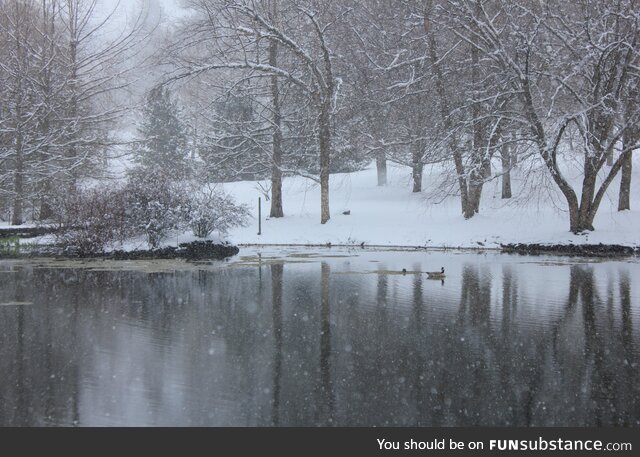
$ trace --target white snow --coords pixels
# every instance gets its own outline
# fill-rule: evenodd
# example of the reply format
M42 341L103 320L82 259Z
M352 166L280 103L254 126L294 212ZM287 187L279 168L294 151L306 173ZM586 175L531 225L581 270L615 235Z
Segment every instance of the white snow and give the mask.
M570 243L640 245L639 173L633 173L631 211L617 212L618 177L611 185L594 223L596 230L585 235L575 235L569 232L569 219L562 198L554 198L554 204L544 195L515 195L517 203L501 199L500 179L496 179L485 186L480 213L468 221L461 216L459 197L453 196L443 199L435 197L442 170L437 167L425 169L423 193L415 194L411 192L411 169L403 166L389 165L387 186L377 187L375 164L362 172L331 175L330 188L331 221L324 225L320 225L320 190L318 185L309 179L298 177L284 178L283 189L285 218L269 219L269 204L259 190L258 182L240 182L224 184L223 189L239 202L249 205L255 217L248 227L234 229L230 235L230 242L238 244L309 244L358 245L363 242L370 246L462 247L466 248L497 247L502 243ZM257 205L262 196L262 235L258 236ZM514 176L514 195L524 185ZM344 210L351 210L351 215L342 215Z
M254 217L248 226L232 229L227 238L231 243L249 245L342 245L395 246L442 248L495 248L507 243L586 244L614 244L640 246L640 161L636 156L631 193L631 211L617 212L619 177L611 184L594 222L595 231L582 235L570 234L566 204L550 182L542 193L529 176L526 181L519 179L517 173L512 176L514 199L502 200L499 177L486 184L483 193L480 213L469 220L462 218L459 197L454 195L444 198L439 190L445 173L439 166L424 169L423 193L411 193L411 168L389 163L388 168L388 185L378 188L375 164L360 172L331 175L330 188L331 219L326 225L320 224L320 188L313 180L301 177L284 178L283 189L285 218L269 219L270 202L266 201L258 182L248 181L220 184L221 188L238 202L249 206ZM171 234L161 245L166 246L196 240L190 232ZM149 248L143 236L112 248L129 250ZM258 197L262 198L262 234L258 236ZM53 242L52 236L27 240L32 243L45 244ZM579 190L579 175L575 175L573 186ZM262 188L269 188L269 183L262 181ZM537 175L544 177L545 170L539 170ZM220 241L215 232L210 239ZM341 214L348 209L351 215Z

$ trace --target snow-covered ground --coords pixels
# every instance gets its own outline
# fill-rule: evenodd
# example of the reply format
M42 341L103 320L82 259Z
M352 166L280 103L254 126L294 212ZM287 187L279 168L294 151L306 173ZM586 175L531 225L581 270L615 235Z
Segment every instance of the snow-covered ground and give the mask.
M232 229L227 239L234 244L270 245L359 245L364 242L367 246L407 246L441 248L496 248L502 243L589 244L615 244L640 246L640 157L635 157L631 196L631 211L617 212L619 175L611 185L594 222L595 231L584 235L574 235L568 231L569 225L565 202L552 183L538 184L547 177L546 170L539 170L524 179L515 172L512 179L514 198L507 200L501 199L501 185L499 177L485 185L479 214L467 221L461 216L459 196L443 197L443 175L450 173L439 166L425 168L422 193L412 193L411 168L389 163L387 186L378 187L374 163L361 172L332 175L330 185L331 220L325 225L320 224L320 188L313 180L300 177L284 178L283 189L285 218L269 219L269 204L260 188L268 188L269 183L248 181L220 184L221 188L238 202L248 205L254 217L248 226ZM190 232L171 234L161 245L166 246L196 240ZM148 248L145 238L140 237L113 248L131 250ZM575 188L579 190L579 172L565 171ZM258 234L258 197L262 198L262 235ZM28 240L36 244L48 244L54 242L52 235ZM219 242L218 234L214 233L209 239Z
M485 186L480 213L470 220L465 220L461 214L459 197L438 198L436 187L440 185L442 170L437 167L425 169L423 194L411 193L411 168L395 165L389 165L388 186L377 187L376 170L373 164L361 172L332 175L330 183L331 220L326 225L320 225L320 187L309 179L298 177L285 178L283 186L285 218L279 219L268 219L269 207L256 182L225 183L224 190L239 202L249 205L255 217L247 227L235 229L230 233L230 241L239 244L323 244L342 245L359 244L389 246L454 247L496 247L501 243L574 243L640 245L640 175L637 171L640 167L636 156L631 197L632 211L617 212L619 177L611 185L594 223L596 230L586 235L574 235L568 231L569 225L566 206L561 197L551 199L548 195L531 190L522 190L526 184L514 177L514 200L501 200L500 180L496 179ZM258 235L257 209L258 197L262 197L262 235ZM351 211L350 215L341 214L347 210Z

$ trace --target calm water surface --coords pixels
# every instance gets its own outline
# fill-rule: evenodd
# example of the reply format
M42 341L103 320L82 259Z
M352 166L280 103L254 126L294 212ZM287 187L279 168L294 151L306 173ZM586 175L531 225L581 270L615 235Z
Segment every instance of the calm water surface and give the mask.
M241 257L204 266L179 262L106 262L0 261L0 425L101 426L105 425L252 426L292 425L435 426L471 425L528 426L640 425L640 293L637 283L640 267L636 260L597 262L557 257L525 257L494 254L344 251L289 251L241 252ZM426 279L425 271L438 270L443 265L448 273L444 282Z

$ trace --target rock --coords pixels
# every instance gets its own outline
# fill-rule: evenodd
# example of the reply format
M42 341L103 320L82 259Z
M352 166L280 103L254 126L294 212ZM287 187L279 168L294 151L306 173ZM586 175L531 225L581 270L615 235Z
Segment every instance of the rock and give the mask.
M350 215L351 213L351 211L349 210L344 211L342 214L345 215Z
M239 248L228 244L215 244L211 241L197 241L195 242L179 244L180 252L187 260L200 260L221 259L233 256L239 253Z

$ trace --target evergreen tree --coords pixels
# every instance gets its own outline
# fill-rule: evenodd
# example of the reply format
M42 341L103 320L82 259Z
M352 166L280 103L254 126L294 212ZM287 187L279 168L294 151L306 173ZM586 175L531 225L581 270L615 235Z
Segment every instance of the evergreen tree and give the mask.
M163 172L175 178L182 178L186 175L188 166L187 157L185 128L180 118L180 110L176 102L172 100L170 91L164 87L158 87L151 90L147 98L146 104L143 110L143 120L138 130L141 140L135 149L135 161L143 167Z

